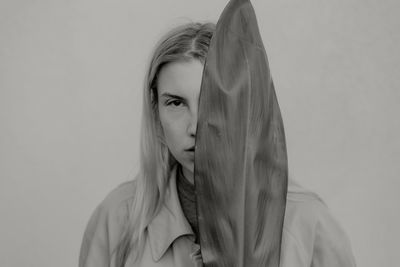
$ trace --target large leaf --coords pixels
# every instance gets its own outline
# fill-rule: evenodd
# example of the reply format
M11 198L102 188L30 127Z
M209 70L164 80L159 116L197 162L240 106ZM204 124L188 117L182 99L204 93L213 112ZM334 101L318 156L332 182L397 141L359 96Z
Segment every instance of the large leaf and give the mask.
M217 28L211 42L204 69L200 95L199 116L196 137L195 166L195 182L197 197L197 209L201 250L204 265L223 267L279 266L280 249L287 191L287 156L283 124L270 73L266 53L260 36L254 11L250 2L245 0L231 0L224 10L217 24Z

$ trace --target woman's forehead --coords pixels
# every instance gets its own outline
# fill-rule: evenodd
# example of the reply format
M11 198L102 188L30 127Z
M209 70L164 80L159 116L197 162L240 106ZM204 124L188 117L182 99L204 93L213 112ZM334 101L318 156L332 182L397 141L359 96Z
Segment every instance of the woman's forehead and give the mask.
M168 94L183 96L198 95L200 91L202 75L203 71L203 67L202 63L198 60L193 59L189 61L181 61L173 62L168 64L162 68L159 74L157 87L159 95Z

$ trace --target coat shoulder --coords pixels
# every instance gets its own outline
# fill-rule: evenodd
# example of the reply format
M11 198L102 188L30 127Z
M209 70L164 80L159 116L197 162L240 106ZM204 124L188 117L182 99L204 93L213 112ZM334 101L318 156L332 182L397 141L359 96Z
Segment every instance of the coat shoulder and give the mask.
M296 266L355 266L354 260L349 240L345 232L329 210L327 206L317 194L307 190L290 181L288 189L287 199L283 231L282 250L282 257L291 264L281 266L292 266L294 259L303 263Z
M133 199L135 191L136 185L136 180L132 180L123 183L119 185L111 191L108 194L100 204L99 206L105 211L112 211L119 208L121 205L125 205L131 201Z
M129 215L130 206L135 195L136 181L132 180L121 184L111 191L97 207L92 214L86 227L83 237L80 251L79 264L80 267L85 266L85 267L94 266L100 267L105 266L109 266L114 252L120 240L120 238Z

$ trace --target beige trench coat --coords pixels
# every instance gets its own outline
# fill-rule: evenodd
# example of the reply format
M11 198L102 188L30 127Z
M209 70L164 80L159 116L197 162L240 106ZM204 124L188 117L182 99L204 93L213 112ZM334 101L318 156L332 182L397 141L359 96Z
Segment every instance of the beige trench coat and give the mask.
M327 208L315 194L306 191L297 185L290 181L288 191L282 239L280 267L346 267L355 266L355 263L348 238L341 228L331 215ZM134 263L128 261L125 267L194 267L198 266L193 256L199 251L199 246L194 243L194 234L182 211L176 189L176 167L170 175L168 190L163 207L147 228L146 243L143 255L140 262ZM123 222L128 212L128 205L133 196L134 181L125 183L114 189L96 209L90 219L83 237L80 254L79 267L115 267L115 256L113 252L119 240Z

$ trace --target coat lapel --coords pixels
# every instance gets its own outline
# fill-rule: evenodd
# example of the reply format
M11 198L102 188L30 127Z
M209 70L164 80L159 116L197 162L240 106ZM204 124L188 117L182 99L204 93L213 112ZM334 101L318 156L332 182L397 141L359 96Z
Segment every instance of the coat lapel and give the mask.
M194 241L194 233L183 213L178 197L176 185L176 167L174 167L171 172L167 190L162 208L154 218L148 227L148 234L152 256L154 261L159 261L176 239L187 234Z

